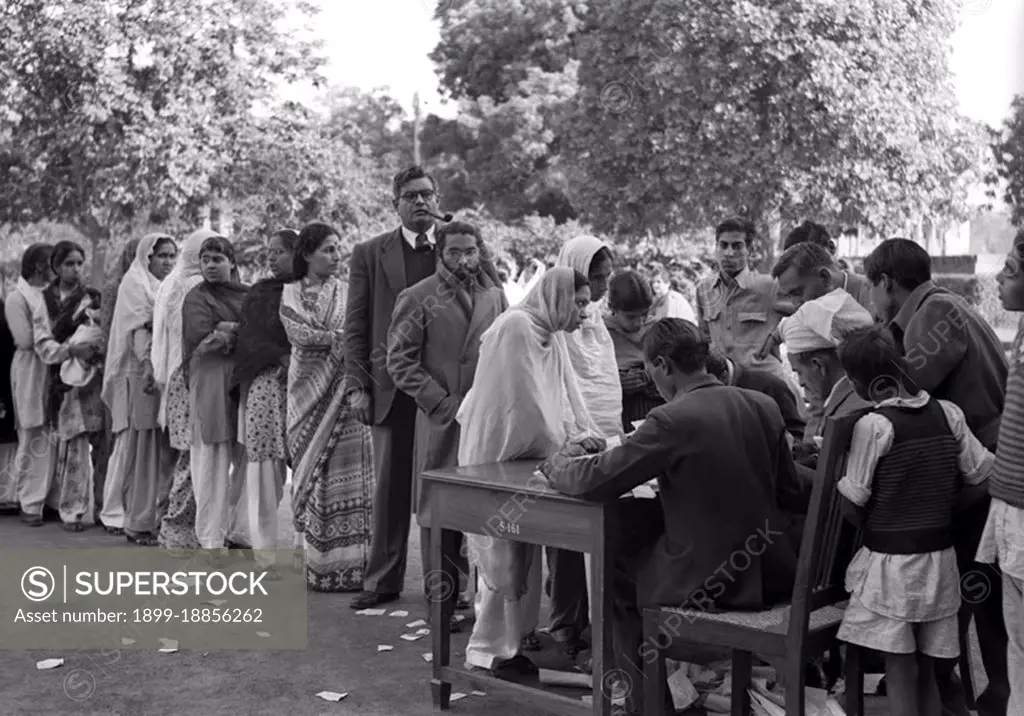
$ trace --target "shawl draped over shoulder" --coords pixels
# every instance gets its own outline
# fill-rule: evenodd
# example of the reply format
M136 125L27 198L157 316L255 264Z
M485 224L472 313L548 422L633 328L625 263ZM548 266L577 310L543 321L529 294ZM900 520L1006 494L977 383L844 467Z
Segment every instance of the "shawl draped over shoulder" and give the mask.
M279 366L282 357L290 354L291 348L280 314L282 297L286 279L270 278L259 282L252 286L245 298L242 308L242 319L235 352L232 379L233 386L249 383L269 367Z
M318 287L303 279L283 286L280 309L280 319L292 348L287 390L287 444L292 463L294 485L293 496L294 521L297 531L304 531L306 507L314 482L317 464L330 448L335 425L352 410L341 389L344 378L343 327L345 318L346 286L339 278L330 278Z
M64 344L73 336L79 326L85 323L89 318L81 309L84 299L91 297L95 303L101 299L100 292L81 283L66 297L61 299L58 279L45 289L42 294L50 324L52 338L58 343ZM73 388L62 382L60 375L61 364L49 365L50 380L45 409L48 425L57 426L60 412L65 395Z
M596 304L592 304L587 317L578 331L570 334L562 334L557 338L564 343L590 413L594 420L601 429L603 438L622 434L622 396L614 345L611 336ZM579 236L563 245L555 266L566 266L587 275L594 257L602 248L609 248L607 244L592 236Z
M109 326L109 336L102 392L102 399L111 410L117 384L128 380L128 374L131 369L132 334L137 330L152 325L155 299L161 281L149 271L148 263L160 239L171 238L166 235L157 233L148 235L136 243L136 254L117 291L116 303Z
M105 283L102 292L99 326L103 333L105 345L108 342L120 285L134 262L140 240L132 239L126 243L119 261L115 264L112 274Z
M242 315L242 304L248 290L247 286L238 282L212 283L203 280L188 293L182 307L182 372L187 376L190 362L197 353L199 346L215 332L217 325L222 322L240 323Z
M591 419L562 343L555 339L570 324L575 298L573 270L565 267L548 270L521 303L500 315L481 338L480 356L473 384L456 415L460 426L459 465L473 465L520 459L545 459L559 449L565 441L600 435L600 429ZM468 535L473 556L487 585L508 599L517 599L525 593L531 551L525 544L477 535Z
M207 229L201 229L188 236L183 244L175 267L161 284L155 298L153 330L152 360L155 380L161 392L161 401L158 421L161 427L167 427L167 387L171 378L182 365L182 306L187 293L202 280L199 254L202 243L208 238L219 235Z

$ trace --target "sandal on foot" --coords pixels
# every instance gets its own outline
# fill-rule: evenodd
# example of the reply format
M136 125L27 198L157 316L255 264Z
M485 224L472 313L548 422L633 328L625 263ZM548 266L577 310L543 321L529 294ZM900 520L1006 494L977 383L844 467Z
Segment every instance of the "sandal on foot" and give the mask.
M137 546L157 546L158 542L157 538L151 534L147 533L142 533L135 535L133 535L126 532L124 534L128 542Z
M524 651L540 651L542 647L539 638L535 632L531 631L522 638L520 648Z

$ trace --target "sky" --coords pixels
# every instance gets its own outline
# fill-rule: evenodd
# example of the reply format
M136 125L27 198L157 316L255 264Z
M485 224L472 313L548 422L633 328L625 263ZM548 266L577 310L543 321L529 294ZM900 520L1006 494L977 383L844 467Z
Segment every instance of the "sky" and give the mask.
M413 93L420 92L422 111L452 118L456 112L454 103L444 103L437 91L438 84L433 65L427 56L439 40L439 25L431 17L438 0L315 0L323 10L316 20L314 33L326 42L324 51L330 62L324 72L331 84L356 86L367 90L383 86L390 87L390 94L407 109L411 108ZM970 117L998 126L1007 114L1012 96L1024 90L1024 0L961 0L961 26L953 39L951 64L962 111ZM310 100L314 95L313 91L296 89L287 94L294 99Z

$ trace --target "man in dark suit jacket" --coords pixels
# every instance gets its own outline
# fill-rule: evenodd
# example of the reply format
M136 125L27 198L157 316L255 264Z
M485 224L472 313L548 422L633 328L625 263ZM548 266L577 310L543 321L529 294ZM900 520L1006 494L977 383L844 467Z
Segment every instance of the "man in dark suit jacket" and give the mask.
M355 245L350 262L348 301L345 325L346 393L360 420L372 428L377 485L374 503L373 540L362 591L351 603L352 608L361 609L396 600L403 589L412 506L412 480L416 403L411 397L396 388L387 370L388 329L399 293L435 273L435 219L439 198L436 181L419 166L412 166L396 175L393 182L393 203L403 223L399 228Z
M757 610L788 600L793 590L797 552L786 534L782 510L800 490L779 409L771 399L761 393L723 385L706 372L708 341L693 324L679 319L661 319L644 338L645 366L667 403L652 410L640 428L620 446L597 455L582 456L583 448L570 444L540 468L557 490L591 501L609 501L657 476L660 499L619 501L620 514L612 586L614 598L614 644L620 667L634 685L627 698L628 713L647 713L642 704L642 632L639 608L658 605ZM695 654L685 660L699 662L713 657Z
M399 294L390 329L387 368L397 389L411 396L419 408L416 419L415 477L429 469L452 467L458 464L460 428L455 418L462 400L472 386L478 361L481 336L508 305L504 292L480 267L483 242L479 230L468 223L452 222L438 231L436 244L440 259L436 273ZM422 528L421 545L424 575L442 569L441 564L431 564L429 549L429 520L417 485L414 500ZM453 562L461 574L468 578L468 563L462 553L462 533L445 530L444 557Z

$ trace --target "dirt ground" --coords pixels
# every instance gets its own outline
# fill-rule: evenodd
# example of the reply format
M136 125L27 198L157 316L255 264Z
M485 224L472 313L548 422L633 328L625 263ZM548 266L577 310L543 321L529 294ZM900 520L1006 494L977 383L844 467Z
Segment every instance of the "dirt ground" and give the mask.
M387 607L409 611L408 619L358 616L347 606L351 595L308 593L308 648L303 651L189 651L184 643L176 654L137 650L99 651L13 651L0 649L0 716L243 716L348 716L425 716L433 713L429 684L430 667L420 656L431 649L430 637L412 643L398 639L406 622L426 617L426 602L416 596L421 574L417 528L413 529L404 599ZM122 546L123 538L109 537L98 527L77 535L63 532L55 521L34 529L20 524L16 516L0 516L0 548L68 548ZM540 713L510 696L495 694L469 696L453 704L451 714L514 714L524 716ZM536 659L543 668L569 669L569 663L544 636L546 646ZM470 629L453 636L453 664L461 662ZM37 660L62 656L66 662L58 669L37 671ZM350 693L339 703L325 702L314 695L323 690ZM869 699L869 714L885 714L883 699ZM288 520L282 520L281 547L290 545ZM377 653L377 644L393 644L394 651ZM453 691L470 693L472 686L457 683ZM282 516L288 513L287 501L282 506Z

